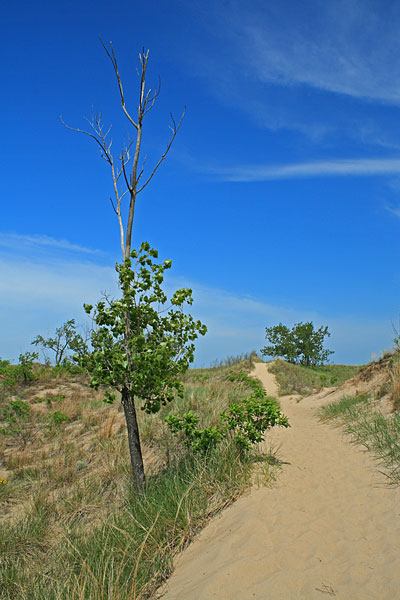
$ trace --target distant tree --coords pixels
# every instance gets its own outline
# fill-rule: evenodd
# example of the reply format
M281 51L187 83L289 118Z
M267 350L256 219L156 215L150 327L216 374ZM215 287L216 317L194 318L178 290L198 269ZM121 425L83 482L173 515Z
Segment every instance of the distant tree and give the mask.
M323 349L324 337L331 337L327 326L321 326L318 330L314 329L313 321L304 323L301 322L296 324L290 329L281 323L273 327L266 328L266 339L271 343L260 350L264 356L280 357L292 363L299 363L308 366L323 364L334 351Z
M28 383L30 381L34 378L33 369L33 365L34 361L38 359L38 353L34 352L25 352L23 355L22 352L19 356L19 363L16 370L17 375L24 383Z
M144 117L153 108L161 88L146 89L146 79L149 51L139 53L139 90L136 114L128 110L117 60L112 44L108 47L101 41L115 73L123 113L133 134L126 141L116 158L112 152L111 127L104 127L100 113L92 116L88 131L67 126L71 130L83 133L94 141L100 150L101 156L110 166L114 198L111 202L118 221L123 262L116 265L122 297L116 300L99 301L96 306L85 305L85 310L92 315L94 326L91 338L92 352L80 360L91 373L93 387L103 385L120 392L126 422L134 486L141 492L145 484L145 477L136 409L138 403L147 412L156 412L177 393L183 392L179 377L193 359L193 340L206 332L206 327L183 312L183 305L192 303L191 289L180 289L173 294L168 309L166 296L161 287L165 270L170 268L172 262L155 263L158 253L146 242L141 244L139 251L132 250L132 233L137 196L145 189L168 154L185 114L185 109L177 123L172 116L171 135L164 151L145 176L145 161L140 158ZM109 390L107 400L112 401L114 394Z
M63 361L68 360L70 353L80 356L87 352L87 346L85 341L81 335L76 330L75 320L71 319L63 324L62 326L56 329L54 337L45 338L41 335L39 335L32 341L32 345L40 346L44 349L48 349L54 352L55 354L54 358L56 367L57 366L61 365Z
M292 334L290 329L281 323L273 327L266 328L266 335L265 337L271 344L261 349L261 354L271 356L274 358L281 357L292 363L296 362L297 358L297 353Z

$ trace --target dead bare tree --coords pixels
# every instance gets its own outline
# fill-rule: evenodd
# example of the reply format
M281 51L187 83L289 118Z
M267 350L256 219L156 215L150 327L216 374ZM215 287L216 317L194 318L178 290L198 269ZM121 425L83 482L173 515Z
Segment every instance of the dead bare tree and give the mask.
M138 73L140 79L139 102L137 108L137 116L133 118L126 106L126 102L116 56L111 41L108 49L100 37L101 43L111 61L118 85L122 109L134 131L134 137L123 146L117 158L117 165L111 150L113 140L110 136L111 126L105 130L101 113L93 114L91 119L85 118L90 126L89 130L72 127L66 124L60 115L60 120L67 129L87 135L94 140L100 149L102 158L110 165L115 199L110 198L113 209L118 219L122 254L123 258L129 257L132 249L132 233L137 195L145 189L166 157L171 147L182 122L186 109L184 109L178 123L170 113L172 123L170 127L171 135L164 152L148 175L144 175L145 159L139 169L143 122L145 115L153 108L160 93L160 82L154 91L150 88L146 91L146 74L149 56L149 50L139 53L140 69ZM125 196L129 198L128 214L125 228L123 220L122 201Z

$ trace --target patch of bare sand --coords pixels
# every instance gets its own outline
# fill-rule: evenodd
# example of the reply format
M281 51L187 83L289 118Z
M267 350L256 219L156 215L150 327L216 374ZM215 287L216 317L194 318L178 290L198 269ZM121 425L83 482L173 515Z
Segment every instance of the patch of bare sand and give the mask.
M400 597L400 490L388 487L373 458L345 438L339 429L319 422L315 416L315 409L325 401L313 396L299 403L287 396L281 400L282 409L290 420L292 428L272 430L268 435L268 444L279 448L282 471L274 488L255 489L210 523L187 550L177 558L175 571L163 590L162 600L255 600L305 600L336 596L345 600L393 600ZM267 365L259 363L254 373L265 385L269 394L273 392L272 381Z

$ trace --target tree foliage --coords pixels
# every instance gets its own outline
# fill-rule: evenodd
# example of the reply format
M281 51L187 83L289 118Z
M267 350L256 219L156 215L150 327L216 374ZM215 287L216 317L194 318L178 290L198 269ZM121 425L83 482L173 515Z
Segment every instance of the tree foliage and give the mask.
M206 326L183 311L184 306L192 304L192 290L188 288L175 291L168 306L168 298L162 287L165 271L171 268L171 261L156 262L159 253L144 241L138 251L132 251L131 256L118 266L119 280L122 296L118 299L99 301L96 306L85 305L86 312L92 315L94 327L91 338L92 352L82 357L80 363L91 373L91 385L97 388L101 385L107 387L106 400L112 403L116 391L120 392L128 426L128 436L132 465L136 486L140 489L144 483L144 475L135 405L135 400L141 403L142 409L149 413L156 413L160 407L173 399L175 394L182 395L184 387L179 377L188 367L194 356L194 339L206 333Z
M308 366L312 366L323 364L334 351L323 349L324 337L331 337L327 326L322 326L318 329L314 329L313 322L302 322L295 324L291 330L281 323L275 326L267 328L265 337L270 344L261 349L261 353L266 356L279 357L286 359L289 363L299 363Z

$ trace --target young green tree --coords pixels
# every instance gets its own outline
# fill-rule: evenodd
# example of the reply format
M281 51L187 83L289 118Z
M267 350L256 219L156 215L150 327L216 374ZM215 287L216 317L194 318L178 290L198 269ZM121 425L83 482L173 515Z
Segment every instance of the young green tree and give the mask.
M263 355L283 358L289 362L303 364L306 366L312 366L323 364L334 351L323 349L324 337L331 337L327 326L322 326L318 329L314 329L313 321L304 323L301 322L296 324L290 329L281 323L273 327L266 328L266 339L271 343L267 346L260 350Z
M137 195L145 189L166 157L180 127L185 110L177 124L172 116L171 134L165 150L145 176L145 161L140 165L140 158L144 117L153 107L158 97L160 88L146 90L146 79L149 51L139 53L139 93L136 116L128 109L115 53L111 42L108 48L101 42L111 62L117 82L122 110L133 133L121 150L116 160L111 151L112 141L109 136L110 128L105 129L100 114L91 117L89 131L67 127L90 137L98 145L102 157L108 164L111 170L114 198L111 202L118 221L123 262L116 265L122 297L118 299L100 301L94 308L90 305L85 305L85 310L92 315L94 326L91 339L92 352L81 359L81 364L85 365L92 377L92 386L108 386L107 398L110 402L115 397L112 390L120 392L126 421L133 478L136 490L143 490L145 479L136 410L138 403L147 412L156 412L177 393L183 393L179 377L193 359L194 339L206 332L206 327L183 311L184 305L192 303L191 289L180 289L173 294L168 308L166 295L161 286L165 270L171 268L171 261L156 262L158 254L148 243L142 243L139 251L132 250L132 232ZM128 199L127 206L122 205Z
M147 243L142 243L139 252L131 251L131 257L118 266L120 287L123 295L119 300L100 301L96 306L85 305L86 313L92 314L95 327L91 339L93 351L82 359L81 364L90 371L92 385L96 388L101 385L120 392L127 426L131 463L135 486L139 491L144 487L145 479L136 409L138 403L147 413L157 413L162 406L173 399L175 394L182 395L184 388L178 377L186 370L193 359L195 338L206 333L206 327L183 310L185 304L192 304L192 289L178 289L172 296L169 307L167 297L162 288L165 270L171 268L171 260L156 263L158 253ZM107 390L106 397L111 403L114 399L114 394Z

